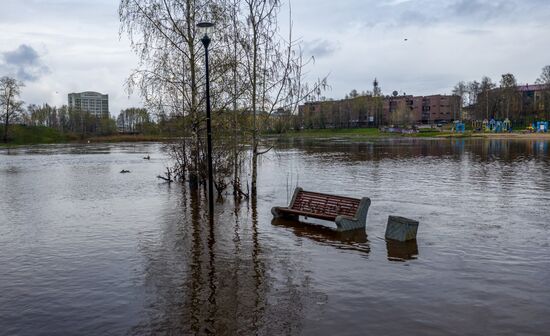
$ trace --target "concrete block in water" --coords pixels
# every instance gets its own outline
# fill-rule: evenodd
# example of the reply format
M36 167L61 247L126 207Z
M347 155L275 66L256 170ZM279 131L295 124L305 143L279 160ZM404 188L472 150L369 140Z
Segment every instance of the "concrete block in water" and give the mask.
M416 239L417 230L418 228L419 222L414 220L403 217L397 216L390 216L389 215L385 234L385 238L400 241L405 241L413 239Z

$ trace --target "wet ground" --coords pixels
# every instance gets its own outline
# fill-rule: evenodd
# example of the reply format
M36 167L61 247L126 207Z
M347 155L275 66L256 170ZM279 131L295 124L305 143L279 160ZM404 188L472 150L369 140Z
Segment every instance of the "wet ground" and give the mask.
M213 226L207 219L204 195L155 179L168 163L159 144L69 145L39 146L0 151L0 334L15 335L89 334L94 335L192 334L329 335L399 335L406 333L425 335L545 335L550 329L550 161L548 140L450 140L406 139L351 143L334 139L280 143L260 160L258 198L236 204L230 197L217 205ZM372 201L365 231L341 233L284 220L272 220L271 206L288 204L296 184L305 189L357 197L368 196ZM384 241L386 220L389 214L409 217L420 221L418 240L403 244Z

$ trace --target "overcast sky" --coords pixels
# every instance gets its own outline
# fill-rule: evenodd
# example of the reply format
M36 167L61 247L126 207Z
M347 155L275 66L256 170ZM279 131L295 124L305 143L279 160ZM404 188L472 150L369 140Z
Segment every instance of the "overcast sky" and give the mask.
M328 97L341 98L352 89L360 91L372 89L372 80L377 77L384 94L390 94L394 90L414 95L449 93L459 80L479 80L484 74L498 82L503 73L512 72L520 83L533 83L539 75L543 66L550 64L550 0L391 0L383 1L353 0L347 1L319 0L315 1L293 0L292 9L294 36L301 38L306 54L315 56L315 64L309 67L309 78L314 78L329 74L330 90L323 94ZM132 68L137 67L137 59L125 38L119 39L118 0L0 0L0 76L7 75L15 76L26 83L21 96L26 103L62 105L67 103L67 92L96 91L109 94L111 114L116 115L123 108L141 105L139 96L128 97L124 83Z

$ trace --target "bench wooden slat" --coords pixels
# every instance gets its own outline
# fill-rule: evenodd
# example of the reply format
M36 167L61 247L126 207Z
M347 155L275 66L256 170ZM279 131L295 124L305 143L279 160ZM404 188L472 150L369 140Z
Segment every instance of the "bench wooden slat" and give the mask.
M322 196L322 194L312 195L306 194L309 192L301 192L298 194L298 198L307 199L315 199L319 200L326 201L338 202L348 204L357 204L361 201L360 200L340 197L331 197L330 195Z
M306 195L302 195L297 198L297 199L310 200L312 200L324 202L338 203L345 204L356 205L360 203L360 200L352 201L345 199L339 199L323 198L318 196L314 197L310 197Z
M346 200L354 202L359 202L360 200L355 198L342 196L336 195L325 194L316 192L306 191L302 191L298 194L306 195L306 197L318 197L325 198L329 197L332 199L337 199Z
M359 205L359 203L351 203L337 202L330 200L309 199L303 198L297 198L294 203L293 206L298 206L301 204L314 204L330 206L338 206L343 208L356 209Z
M292 213L299 215L315 217L321 219L335 220L338 215L343 215L351 217L355 216L361 200L348 197L338 196L313 192L309 192L301 190L297 194L291 205L283 212Z
M356 209L357 205L350 204L336 203L330 202L326 202L307 200L303 200L301 199L296 202L291 206L294 207L298 207L302 205L313 204L320 206L334 207L338 207L348 209Z
M310 203L314 203L332 205L339 205L345 207L354 208L358 206L359 202L355 203L351 203L332 200L313 199L303 198L297 198L294 203L305 203L309 202Z

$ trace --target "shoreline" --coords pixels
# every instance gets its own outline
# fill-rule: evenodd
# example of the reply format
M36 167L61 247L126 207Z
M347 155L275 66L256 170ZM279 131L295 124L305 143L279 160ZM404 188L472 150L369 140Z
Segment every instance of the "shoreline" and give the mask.
M520 139L524 140L527 139L546 140L550 140L550 133L473 133L469 134L453 134L443 135L439 137L456 138L472 138L495 139L501 139L505 140L516 139Z
M109 136L98 136L83 138L67 137L63 139L56 139L52 141L46 140L48 141L19 141L4 143L0 141L0 148L6 148L26 146L56 144L81 144L114 143L148 142L166 142L178 139L177 137L170 137L150 135L113 135Z
M478 139L527 140L531 139L540 140L550 140L550 133L524 133L520 132L504 133L480 133L469 131L462 133L455 133L448 131L436 131L422 132L410 134L388 133L383 133L375 129L326 129L324 130L310 130L296 131L280 134L267 134L268 137L283 139L306 139L317 138L321 139L338 138L346 138L355 140L366 139L380 139L419 138L452 139Z
M327 129L323 130L306 130L297 132L293 131L287 133L275 134L264 134L264 138L281 139L329 139L334 138L356 140L391 139L413 138L436 139L487 139L510 140L546 140L550 141L550 133L522 133L518 132L508 133L474 133L470 131L463 133L441 132L423 132L411 134L383 133L379 132L378 129ZM179 139L176 137L172 137L149 135L113 135L109 136L101 136L79 139L69 139L65 141L55 141L20 143L0 143L0 148L6 148L24 146L47 144L59 144L114 143L143 142L167 142Z

